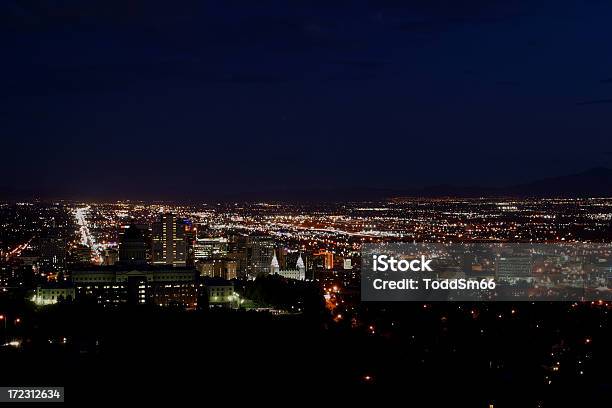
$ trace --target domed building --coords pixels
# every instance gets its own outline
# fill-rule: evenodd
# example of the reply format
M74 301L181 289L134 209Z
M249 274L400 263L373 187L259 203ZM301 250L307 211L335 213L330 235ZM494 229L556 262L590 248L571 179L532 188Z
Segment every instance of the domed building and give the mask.
M124 264L147 264L147 256L148 244L142 229L133 224L124 229L121 236L119 246L119 261Z

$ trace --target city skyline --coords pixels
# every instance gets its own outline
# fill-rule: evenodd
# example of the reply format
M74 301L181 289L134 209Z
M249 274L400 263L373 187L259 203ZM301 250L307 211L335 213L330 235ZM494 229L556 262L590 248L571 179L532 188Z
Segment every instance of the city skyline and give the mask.
M0 202L0 332L4 343L0 351L14 382L49 382L47 370L31 370L44 355L45 364L55 364L54 378L66 387L66 395L81 400L111 374L118 380L114 390L133 397L132 371L115 369L129 360L142 369L139 374L151 387L162 383L192 396L203 384L237 391L251 385L300 389L311 386L369 390L369 385L394 386L415 380L424 387L436 384L464 389L476 383L488 385L489 391L452 394L454 404L477 401L476 406L553 405L578 386L592 402L608 400L609 313L612 308L611 198L555 198L540 199L450 198L443 199L407 198L376 202L311 204L269 203L183 204L130 202ZM466 281L499 285L493 301L478 301L483 293L470 289L463 301L437 301L431 297L400 300L394 296L372 302L362 287L368 284L368 252L373 248L391 248L399 242L407 256L421 243L436 252L446 271L431 263L442 275L433 281L442 283L447 273L465 274ZM203 368L198 376L166 376L192 365ZM487 252L484 247L502 250L502 257ZM500 301L505 292L513 301Z
M410 406L539 408L611 406L612 282L612 60L612 2L603 0L203 0L0 0L0 139L0 402L129 403L186 406L209 404L260 405L306 397L323 406L371 395L379 404L395 393Z

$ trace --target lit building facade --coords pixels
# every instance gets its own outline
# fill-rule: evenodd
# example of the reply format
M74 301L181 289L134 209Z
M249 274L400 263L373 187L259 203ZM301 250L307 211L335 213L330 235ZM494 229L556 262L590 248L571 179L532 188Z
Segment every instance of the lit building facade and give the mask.
M64 239L58 236L52 234L47 236L42 237L38 240L39 258L39 264L42 271L47 272L54 272L66 270L66 243Z
M75 287L75 296L78 300L83 297L95 298L97 303L107 306L115 306L126 303L135 304L152 304L160 306L179 306L187 308L192 308L196 306L199 287L196 270L184 268L146 267L136 269L126 268L118 265L114 267L99 267L94 269L77 271L72 271L72 281Z
M249 278L254 279L259 274L268 274L270 271L270 264L274 254L274 240L268 236L263 236L255 235L247 237L246 246L247 274Z
M33 302L38 305L45 305L54 304L60 301L72 301L75 297L75 288L70 285L47 285L43 286L40 286L35 289L34 297L32 299Z
M176 267L184 267L187 263L187 244L185 236L185 226L183 220L178 218L174 213L164 213L159 216L157 221L153 225L152 250L153 259L153 264L162 265L172 265Z
M208 260L208 259L224 257L228 254L228 239L221 237L216 237L214 238L196 238L194 246L194 256L196 260Z
M209 277L222 278L228 280L235 279L237 276L237 263L235 260L224 258L219 259L212 259L196 262L196 267L201 277Z
M209 308L232 307L236 307L239 303L239 298L235 292L232 284L219 282L220 283L212 283L208 282L205 287L208 295Z
M280 269L280 265L277 258L274 252L270 267L270 273L282 276L288 279L305 280L305 274L306 270L304 262L300 254L296 263L296 269Z

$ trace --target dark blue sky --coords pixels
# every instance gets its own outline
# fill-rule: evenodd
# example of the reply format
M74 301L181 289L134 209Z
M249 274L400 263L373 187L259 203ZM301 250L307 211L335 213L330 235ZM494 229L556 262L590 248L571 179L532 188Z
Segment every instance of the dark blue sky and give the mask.
M265 1L223 1L34 0L0 2L1 83L0 116L3 158L0 164L4 186L81 196L149 198L274 189L347 186L404 187L443 183L493 185L510 184L612 164L612 3L608 1L390 1Z

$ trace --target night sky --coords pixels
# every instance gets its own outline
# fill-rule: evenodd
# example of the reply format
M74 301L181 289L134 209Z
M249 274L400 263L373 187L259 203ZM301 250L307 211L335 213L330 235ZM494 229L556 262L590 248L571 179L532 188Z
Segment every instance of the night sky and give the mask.
M612 165L612 1L462 1L458 0L380 1L279 1L255 0L191 1L123 0L9 1L0 2L0 128L2 152L0 186L47 192L68 197L139 198L195 197L246 191L347 187L404 187L446 183L466 185L503 185Z

